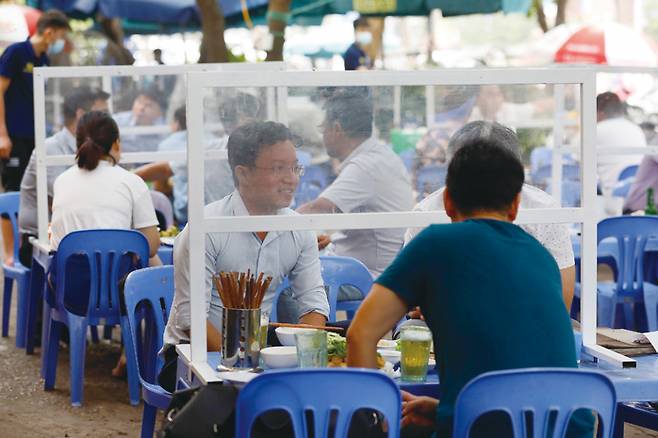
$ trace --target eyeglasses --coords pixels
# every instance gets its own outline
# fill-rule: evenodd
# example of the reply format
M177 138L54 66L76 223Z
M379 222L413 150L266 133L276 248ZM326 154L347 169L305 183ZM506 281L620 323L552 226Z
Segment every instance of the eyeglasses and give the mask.
M253 166L251 167L263 170L268 170L274 173L276 177L280 177L292 172L295 176L300 177L304 175L305 169L303 165L299 165L289 166L278 165L278 166L267 167Z

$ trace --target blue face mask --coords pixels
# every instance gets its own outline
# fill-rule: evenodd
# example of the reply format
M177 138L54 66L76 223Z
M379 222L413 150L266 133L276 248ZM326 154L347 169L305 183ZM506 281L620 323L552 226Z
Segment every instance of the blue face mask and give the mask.
M56 55L62 52L65 46L65 42L62 38L58 39L49 46L48 53L50 55Z

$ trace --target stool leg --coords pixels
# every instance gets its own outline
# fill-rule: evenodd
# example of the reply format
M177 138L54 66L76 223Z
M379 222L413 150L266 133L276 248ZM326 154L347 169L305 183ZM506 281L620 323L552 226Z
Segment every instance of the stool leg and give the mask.
M11 299L13 283L12 279L5 277L4 282L3 302L2 323L2 337L7 337L8 335L9 320L10 316L11 303Z

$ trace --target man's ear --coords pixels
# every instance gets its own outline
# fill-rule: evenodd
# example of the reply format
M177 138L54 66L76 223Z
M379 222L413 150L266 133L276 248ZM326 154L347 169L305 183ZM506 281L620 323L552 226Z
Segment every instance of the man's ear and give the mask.
M444 206L446 213L451 219L451 220L456 223L458 214L453 201L446 186L443 192L443 198Z
M247 166L239 165L237 165L234 169L235 177L238 183L238 185L243 185L245 181L247 178L249 170Z
M520 205L521 199L521 192L519 192L512 202L508 212L508 217L511 222L512 222L516 219Z

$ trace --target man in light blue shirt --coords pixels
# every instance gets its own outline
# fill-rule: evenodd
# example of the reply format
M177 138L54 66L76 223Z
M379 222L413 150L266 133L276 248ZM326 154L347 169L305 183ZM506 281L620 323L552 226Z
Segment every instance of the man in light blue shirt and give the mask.
M75 135L78 121L82 115L89 111L106 111L108 107L107 102L110 95L101 90L84 87L77 87L65 96L63 105L64 125L60 131L45 140L46 155L75 155L77 151ZM38 232L37 217L37 202L36 151L33 151L22 179L20 187L19 230L21 235L20 260L26 267L31 265L32 246L29 242L29 237L36 236ZM47 166L47 182L48 206L52 199L54 179L65 170L68 166Z
M208 338L208 350L216 351L220 348L221 302L212 285L212 274L232 271L262 273L273 278L260 309L267 311L271 309L276 290L286 276L299 306L299 322L323 326L329 313L329 306L321 275L316 235L310 231L275 231L262 232L207 233L205 240L205 254L206 280L205 296ZM222 216L293 215L297 214L288 207L292 201L303 168L298 163L291 133L284 125L274 122L251 122L236 129L229 138L227 147L229 161L236 187L235 191L223 199L205 206L205 217ZM189 341L190 319L189 228L185 227L174 243L175 275L175 295L164 336L164 352L166 364L159 381L166 388L175 385L175 373L171 382L162 376L170 372L175 361L170 346Z

